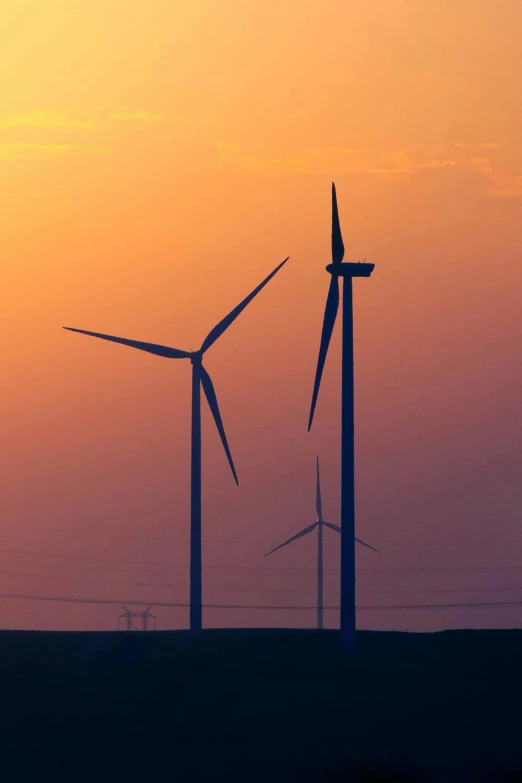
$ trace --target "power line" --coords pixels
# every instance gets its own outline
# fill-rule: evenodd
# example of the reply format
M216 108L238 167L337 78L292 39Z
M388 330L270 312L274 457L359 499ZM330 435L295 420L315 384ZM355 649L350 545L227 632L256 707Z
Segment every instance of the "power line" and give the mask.
M74 529L32 526L23 526L4 523L0 523L0 528L5 528L23 531L36 532L48 532L83 536L86 531L79 529ZM132 538L145 540L166 541L178 541L179 539L175 537L162 537L125 533L118 533L102 529L98 529L89 527L87 533L92 534L103 535L108 537L127 538Z
M504 571L522 571L522 566L510 566L498 565L496 566L484 566L462 567L439 567L417 568L402 568L380 569L360 569L357 573L364 574L392 573L411 574L438 573L462 573L481 572Z
M81 538L87 533L90 534L102 535L111 538L136 539L150 541L163 541L180 542L180 536L162 536L144 535L128 533L119 533L100 528L93 528L89 526L87 530L83 529L76 529L45 527L23 526L4 523L0 523L0 528L4 528L21 531L36 532L44 532L59 533L69 535L76 535ZM262 549L264 546L264 542L247 542L235 541L231 539L215 538L205 538L205 544L221 544L225 545L236 544L244 544L247 546L257 546Z
M477 607L486 608L522 606L522 601L490 602L472 602L468 603L462 602L439 604L380 605L359 605L356 610L375 610L379 611L394 610L440 609ZM57 602L93 604L116 604L143 605L152 602L121 599L101 599L57 596L42 596L18 593L0 592L0 598ZM203 608L212 609L253 610L315 611L317 607L313 605L250 605L228 604L203 604ZM152 601L154 605L173 608L188 608L191 604L170 602ZM325 606L324 610L339 610L339 606Z
M522 606L522 601L503 601L501 602L461 602L438 604L420 604L402 605L358 606L357 609L370 610L393 610L436 609L462 608L473 607L486 608Z
M111 564L128 564L136 566L141 570L148 570L141 567L149 565L154 567L153 571L159 568L170 568L174 567L185 568L190 567L185 563L162 561L139 561L120 559L103 558L98 556L80 555L45 552L36 552L28 550L9 548L11 549L2 549L2 553L9 553L61 559L86 560ZM368 569L357 569L357 573L361 575L382 574L410 574L441 573L464 573L506 571L522 571L522 566L511 566L497 565L495 566L454 567L400 568ZM315 572L315 567L287 568L273 568L257 566L240 566L213 564L203 564L203 568L221 571L241 571L275 573L296 573ZM323 572L339 573L339 568L326 568Z
M104 528L94 528L87 519L87 530L78 528L55 527L13 524L1 522L0 528L32 532L47 532L82 536L86 532L107 537L132 538L146 540L169 541L178 541L180 537L170 536L158 536L142 535L135 533L120 533ZM469 542L461 542L449 541L447 542L419 542L417 549L431 547L459 547L469 549ZM264 550L267 541L243 541L239 539L214 539L213 542L217 542L238 545L257 546ZM382 547L404 547L400 542L381 542ZM521 544L520 540L498 541L494 544L500 546L506 544ZM207 544L211 541L207 539Z
M0 528L4 528L16 530L34 532L32 531L48 532L82 536L85 532L108 537L161 541L179 541L179 537L171 536L160 536L142 535L135 533L120 533L104 528L93 528L87 520L88 530L55 527L27 526L5 523L0 523ZM422 541L418 542L416 546L417 551L428 548L445 548L452 547L469 549L470 541L453 541L444 542ZM237 539L206 539L206 543L238 544L250 547L256 546L264 550L267 541L244 541ZM493 546L498 547L506 545L521 545L522 539L500 540L492 542L483 542L489 547ZM386 549L390 547L397 548L403 548L403 544L396 541L381 542L381 549Z
M381 595L451 593L488 592L506 592L522 590L522 585L517 586L501 587L449 588L415 589L395 589L385 588L377 590L357 590L358 595L371 594ZM212 585L206 585L205 589L211 592L266 593L311 593L316 587L304 589L281 587L251 587ZM64 575L28 572L17 572L13 573L4 571L4 575L12 577L35 579L55 580L69 582L91 582L89 578L79 576L75 574L70 577ZM161 590L170 589L182 590L186 587L182 584L139 582L132 582L129 586L159 589ZM108 579L104 577L97 579L97 583L129 585L129 580ZM325 589L324 593L338 594L339 590Z
M522 585L510 587L486 587L464 588L416 589L401 589L397 590L388 588L379 590L357 590L357 594L420 594L443 593L487 592L507 592L515 590L522 590ZM338 592L333 590L325 590L329 593Z
M136 565L140 566L140 563L132 560L116 559L104 558L97 556L80 555L45 552L36 552L29 550L7 548L3 548L1 553L6 553L28 555L39 557L47 557L59 559L73 560L77 559L84 560L89 560L106 563L127 564ZM143 561L142 565L160 566L169 567L173 566L180 567L187 567L189 566L181 563L171 563L163 561Z

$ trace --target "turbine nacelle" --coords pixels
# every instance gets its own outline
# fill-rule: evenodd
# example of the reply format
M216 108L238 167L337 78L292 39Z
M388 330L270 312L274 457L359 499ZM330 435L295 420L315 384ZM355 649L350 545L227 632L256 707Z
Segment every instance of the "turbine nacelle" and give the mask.
M332 263L326 266L326 270L330 273L331 278L325 307L318 358L311 403L308 425L308 431L310 431L314 416L323 372L332 335L335 324L339 306L339 277L347 278L358 277L369 278L374 268L374 264L364 262L343 262L344 252L344 245L340 225L335 185L332 183L332 230L331 235L332 257Z
M326 270L333 276L346 278L359 277L370 277L375 265L367 262L345 262L341 263L332 263L326 266Z

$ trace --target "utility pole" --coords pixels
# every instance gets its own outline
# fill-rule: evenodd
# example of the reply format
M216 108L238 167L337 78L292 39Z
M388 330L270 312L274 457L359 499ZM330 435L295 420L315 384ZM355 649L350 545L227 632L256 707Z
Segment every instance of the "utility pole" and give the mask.
M125 622L125 631L128 632L134 630L149 631L149 620L153 620L153 628L150 630L156 630L156 617L150 611L152 604L147 609L141 612L132 612L123 605L124 612L118 616L118 630L120 630L120 622L123 618ZM133 618L137 618L141 619L141 630L133 623Z

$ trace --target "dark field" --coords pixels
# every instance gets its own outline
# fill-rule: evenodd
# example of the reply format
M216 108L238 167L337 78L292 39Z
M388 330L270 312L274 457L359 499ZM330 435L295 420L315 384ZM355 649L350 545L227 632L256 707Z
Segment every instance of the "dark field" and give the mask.
M2 632L0 638L2 781L98 781L338 781L522 781L522 631L465 631L424 634L359 632L357 654L343 658L338 651L338 632L243 630L210 630L201 632L88 633Z

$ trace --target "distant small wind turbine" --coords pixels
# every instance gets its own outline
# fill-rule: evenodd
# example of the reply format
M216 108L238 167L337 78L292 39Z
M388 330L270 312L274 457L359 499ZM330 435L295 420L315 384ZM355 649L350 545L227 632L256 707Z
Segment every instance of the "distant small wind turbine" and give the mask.
M299 538L305 536L317 528L318 532L317 575L317 629L323 629L323 528L326 527L336 532L341 533L341 527L323 520L320 481L319 456L317 457L316 472L316 501L317 521L302 530L298 533L268 552L265 557L282 548ZM355 536L356 542L378 553L378 550Z
M342 404L341 437L341 553L340 623L341 651L346 652L355 650L356 613L355 600L355 548L354 543L355 527L354 444L354 394L352 277L370 277L375 264L343 262L344 248L339 219L335 186L332 182L332 228L331 237L332 263L325 267L331 277L326 303L308 425L309 431L312 424L325 362L339 306L339 278L343 277L342 322Z
M128 346L166 358L173 359L185 358L190 359L192 366L192 412L191 435L191 520L190 543L190 630L198 630L202 629L202 568L201 535L201 399L200 391L202 387L218 431L236 484L238 479L222 421L213 384L209 375L203 366L203 355L218 339L235 320L251 301L266 285L289 259L286 258L237 306L209 332L198 351L190 352L174 348L68 327L64 329Z

